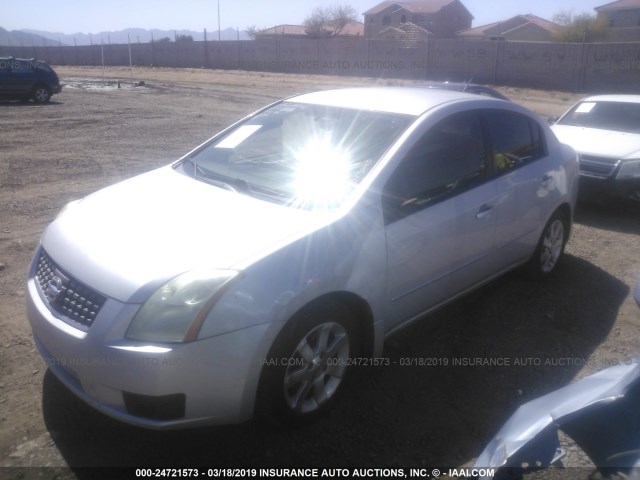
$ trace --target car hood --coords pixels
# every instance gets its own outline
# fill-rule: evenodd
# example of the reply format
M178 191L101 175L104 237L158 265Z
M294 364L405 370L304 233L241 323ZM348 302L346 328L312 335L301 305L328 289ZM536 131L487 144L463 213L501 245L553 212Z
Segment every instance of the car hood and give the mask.
M104 294L121 301L128 301L142 287L155 288L167 280L186 271L200 269L242 269L273 251L309 232L327 224L328 214L301 210L259 200L198 181L182 174L168 166L108 187L68 206L46 230L42 242L43 247L63 271Z
M560 141L571 146L577 151L582 154L593 155L622 159L627 158L640 158L640 134L610 131L598 129L555 124L551 127L554 132Z

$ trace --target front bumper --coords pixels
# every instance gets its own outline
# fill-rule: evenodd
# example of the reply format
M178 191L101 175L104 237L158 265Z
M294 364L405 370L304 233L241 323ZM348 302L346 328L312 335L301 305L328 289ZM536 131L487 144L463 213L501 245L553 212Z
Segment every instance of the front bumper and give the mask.
M122 325L128 324L139 307L108 299L92 326L86 331L79 330L51 313L40 294L39 288L31 275L28 283L27 310L36 345L51 371L80 398L105 414L127 423L154 429L166 429L203 425L237 423L247 420L252 416L261 366L260 358L265 358L278 330L273 324L264 324L185 344L159 345L146 345L123 340Z
M595 195L604 195L612 197L640 201L640 178L618 180L613 177L604 178L581 174L580 177L580 192L582 196L586 198Z

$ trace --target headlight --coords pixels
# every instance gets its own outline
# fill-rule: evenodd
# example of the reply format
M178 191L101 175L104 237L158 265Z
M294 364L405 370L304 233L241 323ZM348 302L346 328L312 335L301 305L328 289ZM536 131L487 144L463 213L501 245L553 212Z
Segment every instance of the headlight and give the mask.
M127 331L126 339L154 342L186 342L195 340L206 317L212 307L238 273L230 270L215 270L203 272L187 272L171 280L154 292L137 313Z
M617 175L616 179L625 179L636 178L640 177L640 159L636 160L623 160L622 165Z

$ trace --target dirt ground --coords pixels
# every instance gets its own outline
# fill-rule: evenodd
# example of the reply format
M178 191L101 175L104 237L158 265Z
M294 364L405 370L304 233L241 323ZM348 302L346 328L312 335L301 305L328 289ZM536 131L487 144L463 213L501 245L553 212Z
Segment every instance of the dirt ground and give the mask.
M73 471L42 470L37 478L92 478L82 467L105 466L174 467L209 466L258 467L273 466L366 467L454 467L470 463L518 405L612 364L630 359L640 352L640 312L632 300L632 288L640 274L640 217L638 208L616 203L580 204L564 264L556 276L545 283L531 283L514 272L388 339L384 355L394 360L405 358L510 358L512 366L394 366L365 368L346 392L338 409L311 426L291 431L256 424L167 432L148 431L124 425L99 414L75 398L51 374L35 349L25 311L25 279L28 263L43 229L66 203L122 179L171 162L225 126L266 103L285 96L328 87L401 84L393 80L199 70L113 68L106 70L58 67L66 88L47 105L0 102L0 467L73 467ZM545 117L561 113L581 96L576 94L501 88L502 92ZM569 444L568 466L584 465L583 457ZM0 469L0 476L26 477L30 470ZM146 85L133 88L130 82L142 80ZM525 360L529 365L514 365L515 358Z

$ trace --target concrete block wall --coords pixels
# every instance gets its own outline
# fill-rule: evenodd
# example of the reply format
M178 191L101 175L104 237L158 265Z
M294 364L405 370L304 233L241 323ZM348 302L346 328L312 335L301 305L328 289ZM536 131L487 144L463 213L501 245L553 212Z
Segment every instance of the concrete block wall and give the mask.
M54 65L101 66L128 66L130 51L132 64L138 66L180 67L247 70L425 80L471 81L478 83L574 91L616 92L620 91L640 93L640 42L587 44L444 39L419 42L409 48L400 42L359 38L340 38L318 39L273 37L252 41L227 41L152 43L124 45L61 46L45 47L30 46L14 47L0 46L0 56L37 57Z

